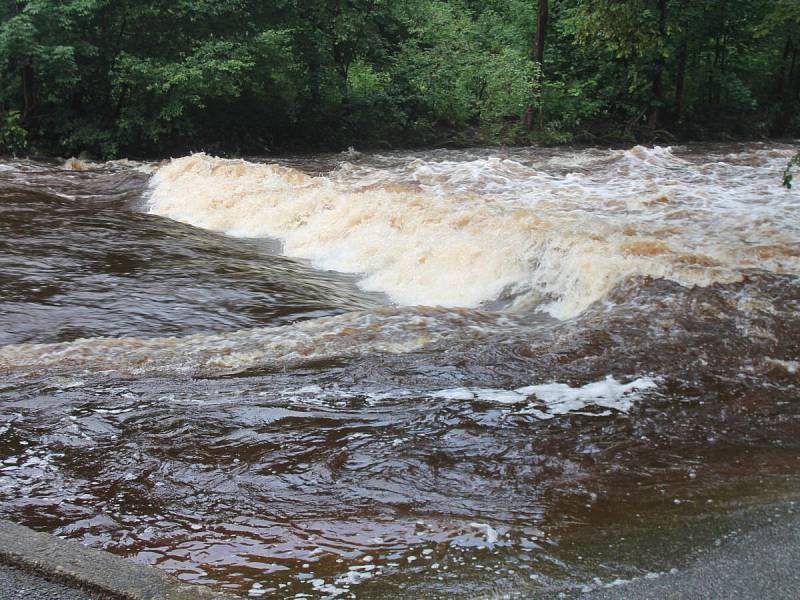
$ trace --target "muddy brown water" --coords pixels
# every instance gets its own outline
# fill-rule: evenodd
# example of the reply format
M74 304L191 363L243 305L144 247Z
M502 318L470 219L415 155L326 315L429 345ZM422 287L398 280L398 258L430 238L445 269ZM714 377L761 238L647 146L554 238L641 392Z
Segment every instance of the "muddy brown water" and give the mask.
M751 503L772 489L797 494L800 468L800 194L780 189L780 173L794 146L771 143L606 150L487 149L225 161L200 154L163 164L11 161L0 163L0 516L166 569L181 579L255 597L467 597L514 594L636 577L681 564L682 554L649 563L627 554L586 561L594 543L635 524Z

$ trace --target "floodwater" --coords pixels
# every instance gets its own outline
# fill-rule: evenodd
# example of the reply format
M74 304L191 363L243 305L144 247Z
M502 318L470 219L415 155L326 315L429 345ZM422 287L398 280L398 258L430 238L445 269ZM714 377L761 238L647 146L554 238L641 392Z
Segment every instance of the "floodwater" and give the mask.
M230 160L199 154L160 163L0 161L0 516L167 570L181 579L251 597L362 598L528 596L539 591L590 589L622 578L649 577L679 565L682 549L657 564L607 548L615 533L689 514L701 519L721 504L753 503L768 490L800 491L800 192L780 188L781 172L796 148L788 144L762 143L626 149L485 149Z

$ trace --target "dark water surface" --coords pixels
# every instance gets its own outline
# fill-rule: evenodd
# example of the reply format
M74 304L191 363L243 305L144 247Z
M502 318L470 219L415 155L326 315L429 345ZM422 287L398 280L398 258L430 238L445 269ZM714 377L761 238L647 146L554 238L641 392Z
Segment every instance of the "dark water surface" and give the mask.
M196 155L167 165L0 162L0 516L169 570L181 579L255 597L474 597L590 587L682 566L687 550L676 542L673 560L613 549L625 532L674 519L708 519L718 512L800 491L800 195L778 187L791 145L753 144L627 150L485 150L363 155L357 153L246 163ZM636 548L662 544L655 532Z

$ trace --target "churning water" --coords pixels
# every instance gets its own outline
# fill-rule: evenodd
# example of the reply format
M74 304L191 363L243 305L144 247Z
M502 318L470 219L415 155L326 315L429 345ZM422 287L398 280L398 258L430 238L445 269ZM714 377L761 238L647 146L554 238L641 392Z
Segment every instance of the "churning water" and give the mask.
M0 165L0 515L166 569L182 579L256 597L446 597L544 590L645 573L636 561L579 557L573 540L690 507L700 515L722 497L737 501L792 480L800 471L800 193L779 187L783 166L796 150L788 144L746 144L604 150L529 149L333 155L265 161L222 160L201 153L160 164L8 161Z

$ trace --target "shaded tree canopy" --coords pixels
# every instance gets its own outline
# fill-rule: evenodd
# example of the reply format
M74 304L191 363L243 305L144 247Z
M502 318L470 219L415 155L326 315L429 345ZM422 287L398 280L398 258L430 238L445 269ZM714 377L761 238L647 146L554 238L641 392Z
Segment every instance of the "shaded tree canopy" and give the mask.
M268 149L338 149L352 145L565 142L576 140L792 135L800 131L800 2L793 0L261 0L0 0L0 152L31 151L65 155L86 151L102 157L169 154L201 149L222 153L262 152Z

